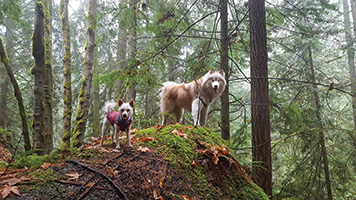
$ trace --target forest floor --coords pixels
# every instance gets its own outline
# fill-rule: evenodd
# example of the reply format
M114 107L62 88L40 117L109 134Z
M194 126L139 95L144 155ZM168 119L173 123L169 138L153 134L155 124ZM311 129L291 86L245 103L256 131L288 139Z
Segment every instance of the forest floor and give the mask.
M241 186L256 188L248 183L250 178L239 165L231 164L236 161L232 160L229 153L221 149L213 152L200 145L207 145L203 142L194 148L202 154L189 163L188 168L195 170L194 174L199 174L198 168L200 170L213 172L212 177L199 180L189 177L184 169L173 166L172 162L167 162L167 158L156 150L164 145L142 145L154 142L155 138L146 135L137 137L133 134L133 142L134 148L123 148L117 151L111 141L110 136L107 137L103 147L100 146L100 138L94 138L81 149L74 151L57 152L55 161L42 163L37 169L27 168L0 168L0 198L25 200L40 199L120 199L146 200L151 199L157 200L170 199L230 199L229 186L221 177L238 175L241 180L234 181ZM176 136L183 138L188 136L179 129ZM246 195L243 190L238 190L237 196ZM205 190L209 190L207 196L202 196ZM2 148L2 154L6 151Z

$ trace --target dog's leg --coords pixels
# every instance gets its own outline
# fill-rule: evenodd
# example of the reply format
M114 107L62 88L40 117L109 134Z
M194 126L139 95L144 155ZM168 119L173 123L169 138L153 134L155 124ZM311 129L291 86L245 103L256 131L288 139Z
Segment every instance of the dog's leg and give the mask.
M183 114L183 109L178 107L177 106L174 112L176 119L176 121L178 124Z
M200 102L199 98L197 98L193 100L192 105L192 114L194 121L194 126L200 126L200 120L201 116L200 115L201 109L203 105Z
M203 126L204 126L206 121L208 112L210 107L210 105L206 106L203 105L202 110L201 108L200 121L200 125Z
M102 132L101 136L102 134L101 139L100 146L103 146L103 144L105 137L104 139L105 135L105 132L106 134L107 128L108 128L110 124L108 122L107 118L104 118L102 128Z
M117 124L115 124L114 127L114 133L115 135L114 136L115 140L114 141L116 145L116 149L120 149L119 138L119 133L118 135L119 129L119 128Z
M127 147L133 147L130 141L130 126L127 130L126 128L127 143Z
M166 124L168 116L167 114L162 114L162 125Z

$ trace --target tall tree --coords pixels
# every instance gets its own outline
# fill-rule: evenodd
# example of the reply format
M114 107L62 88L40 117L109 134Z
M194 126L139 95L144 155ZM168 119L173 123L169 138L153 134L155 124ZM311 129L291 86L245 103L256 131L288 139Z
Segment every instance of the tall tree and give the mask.
M0 110L4 111L0 113L0 127L3 127L8 126L11 120L8 120L8 116L7 112L8 106L8 99L9 85L10 81L9 78L6 73L6 69L1 67L0 72L4 77L1 79L3 80L0 87L1 88L0 103ZM14 27L14 21L10 19L12 18L7 16L4 20L6 28L5 39L6 49L9 60L13 60L12 54L13 56L14 37L11 29ZM9 3L9 0L5 0L8 1Z
M88 116L89 105L90 99L90 93L92 81L92 71L94 59L95 39L96 22L97 8L97 0L90 0L89 3L88 20L86 36L85 55L83 68L84 74L81 83L81 87L79 95L77 112L76 115L75 124L73 132L73 147L80 147L84 142L84 137L86 129L86 125Z
M100 74L99 70L98 55L98 48L95 48L94 52L93 79L93 95L92 114L92 118L91 127L92 131L91 136L95 136L95 137L99 136L101 131L100 120L100 90L99 79L98 79Z
M64 94L63 98L64 102L63 123L63 138L60 147L61 151L62 150L70 148L71 130L71 126L72 104L72 94L71 71L71 54L70 29L68 17L68 4L69 0L61 0L60 5L60 10L62 26L62 32L64 44L64 56L63 60L64 70L64 79L65 77L64 86Z
M329 167L327 153L325 143L325 138L323 130L322 132L322 127L321 108L320 99L317 90L317 86L316 82L315 73L313 62L312 55L311 47L308 47L309 62L310 68L310 77L313 84L313 86L314 90L313 90L316 109L316 117L319 129L319 145L321 150L321 154L323 163L325 179L326 188L327 192L328 200L332 200L333 199L332 194L330 176L329 171Z
M0 59L3 63L6 69L8 75L13 86L14 90L15 96L18 102L19 110L20 115L22 123L22 134L24 138L24 149L27 151L31 149L31 145L30 140L26 114L25 108L23 102L22 95L18 84L12 71L4 46L2 40L1 36L0 38Z
M116 60L117 62L117 70L121 70L122 71L127 64L127 37L128 35L126 23L124 20L121 20L119 24L117 48ZM114 97L116 100L124 97L123 94L123 80L119 80L115 82ZM126 0L121 0L120 2L122 7L125 6L126 8ZM122 77L123 73L118 74Z
M252 131L252 157L255 164L253 168L253 179L270 197L272 194L272 174L271 153L270 130L270 113L269 111L270 107L268 87L268 77L267 54L266 24L265 1L263 0L249 0L248 4L250 9L249 11L250 25L250 61L251 83L251 111L252 119L251 117Z
M128 39L128 58L130 62L129 65L129 69L128 69L131 75L134 76L137 71L136 66L137 45L137 3L135 0L134 2L131 6L130 4L130 9L132 10L131 21L129 28ZM136 97L136 81L132 80L130 80L128 84L127 93L125 96L125 98L127 102L132 100L135 101Z
M51 50L50 27L50 23L49 0L39 0L36 2L35 13L36 13L35 20L35 29L33 35L33 55L35 59L35 65L32 71L35 77L34 102L33 136L33 144L35 149L43 149L42 153L48 153L52 150L53 146L52 110L52 71Z
M355 58L355 54L353 48L353 41L350 29L351 27L348 2L347 0L343 0L344 16L345 35L347 44L347 53L348 59L349 73L351 85L350 87L352 96L352 108L354 124L354 128L356 129L356 77ZM356 5L355 0L351 0L351 8L353 19L353 24L354 34L356 34L356 26L355 28L356 22Z
M230 121L229 100L229 82L228 51L228 21L227 0L221 0L220 3L221 26L220 35L221 35L220 64L221 69L223 69L225 73L225 77L227 85L226 86L221 96L221 134L222 138L226 140L230 139Z

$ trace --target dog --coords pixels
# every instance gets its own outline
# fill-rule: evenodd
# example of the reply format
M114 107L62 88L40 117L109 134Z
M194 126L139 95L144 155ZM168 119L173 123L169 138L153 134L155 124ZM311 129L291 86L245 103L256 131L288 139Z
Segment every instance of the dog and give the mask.
M173 82L167 82L163 84L162 92L160 93L161 99L162 125L166 124L167 119L171 113L175 116L177 123L183 115L184 109L192 112L194 122L194 126L203 126L206 121L208 111L213 100L220 96L225 89L226 83L225 76L225 72L221 69L218 73L212 69L211 70L199 79L200 80L195 80L189 83L184 83L180 84Z
M110 124L113 128L112 139L115 143L116 145L116 149L120 149L119 140L119 136L118 134L119 130L122 131L126 132L127 140L127 145L128 147L132 147L132 145L130 141L130 131L133 120L133 111L134 103L135 102L131 101L129 103L125 103L120 99L118 102L119 107L117 112L113 110L117 103L113 102L106 102L103 108L104 112L106 113L103 121L102 128L102 132L101 147L103 144L104 140L104 136L107 130L110 126Z

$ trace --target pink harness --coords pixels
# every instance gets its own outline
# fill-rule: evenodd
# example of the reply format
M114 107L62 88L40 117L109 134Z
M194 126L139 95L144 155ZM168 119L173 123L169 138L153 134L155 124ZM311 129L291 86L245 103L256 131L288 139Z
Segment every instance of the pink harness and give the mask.
M128 120L122 120L120 114L119 116L119 112L115 111L111 111L107 113L107 118L112 126L113 126L115 122L120 128L121 131L124 131L129 128L132 123L133 119L133 118L131 115Z
M119 113L120 112L115 111L111 111L107 113L107 118L112 126L114 125L116 118Z

